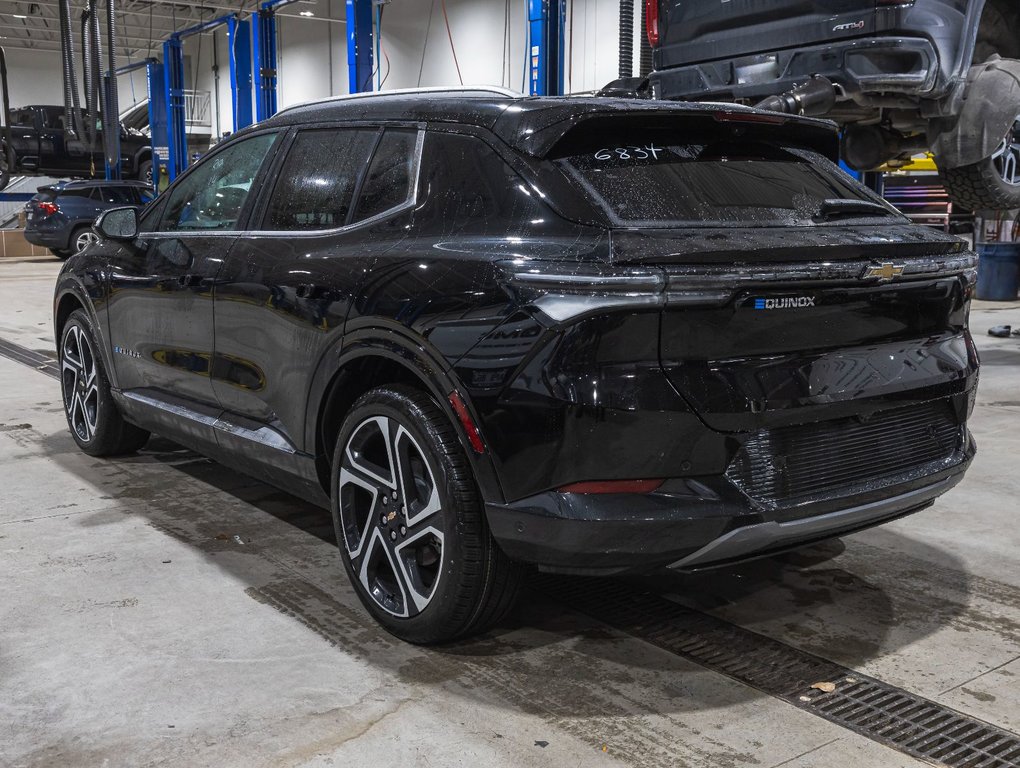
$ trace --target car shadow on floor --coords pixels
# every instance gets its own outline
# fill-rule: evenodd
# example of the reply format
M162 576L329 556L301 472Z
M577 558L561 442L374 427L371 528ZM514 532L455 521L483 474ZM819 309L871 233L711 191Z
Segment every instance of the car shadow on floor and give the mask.
M554 719L560 728L561 719L652 714L659 716L737 706L763 695L732 683L681 658L635 640L599 621L598 610L586 614L549 596L547 576L527 590L514 617L489 634L442 647L421 649L397 641L374 624L347 582L340 563L330 513L158 437L136 456L100 460L78 454L65 432L44 437L48 453L67 470L100 487L123 506L79 518L81 525L107 524L114 515L143 515L151 526L199 550L247 586L246 595L296 620L342 651L393 672L406 684L443 685L459 694ZM968 609L969 578L961 563L948 552L910 540L911 557L898 560L859 543L828 542L790 554L699 574L658 572L624 580L630 585L748 627L850 667L859 667L931 635ZM935 595L915 588L922 560L936 566L944 581ZM604 583L592 578L589 589L597 593Z

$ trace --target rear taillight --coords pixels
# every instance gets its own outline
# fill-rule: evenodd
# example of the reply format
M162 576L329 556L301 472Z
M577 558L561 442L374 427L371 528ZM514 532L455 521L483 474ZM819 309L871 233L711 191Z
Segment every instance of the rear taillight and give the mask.
M660 40L659 27L659 0L645 0L646 33L650 44L653 48L658 46Z
M46 216L56 214L59 210L58 206L54 203L50 202L42 202L37 204L37 209Z

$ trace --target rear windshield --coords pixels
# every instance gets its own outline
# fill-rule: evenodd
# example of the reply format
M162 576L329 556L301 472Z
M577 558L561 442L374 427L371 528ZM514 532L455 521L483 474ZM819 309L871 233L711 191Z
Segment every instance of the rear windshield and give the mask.
M817 153L796 148L729 138L717 141L706 139L679 144L674 135L656 131L615 140L600 136L601 144L588 139L583 147L572 145L553 159L573 183L606 214L614 224L637 227L666 227L677 225L728 226L787 226L819 223L818 215L827 200L863 200L884 205L883 201ZM885 206L893 216L895 209Z

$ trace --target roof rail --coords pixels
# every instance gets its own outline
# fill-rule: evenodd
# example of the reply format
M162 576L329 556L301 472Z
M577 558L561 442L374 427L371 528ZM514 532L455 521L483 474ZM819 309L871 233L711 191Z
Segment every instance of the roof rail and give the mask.
M389 96L448 93L465 96L476 93L480 97L484 95L497 95L507 98L525 98L523 93L499 86L483 85L475 86L448 86L396 89L385 91L371 91L330 97L294 104L276 113L281 114L301 107L368 98L381 98Z

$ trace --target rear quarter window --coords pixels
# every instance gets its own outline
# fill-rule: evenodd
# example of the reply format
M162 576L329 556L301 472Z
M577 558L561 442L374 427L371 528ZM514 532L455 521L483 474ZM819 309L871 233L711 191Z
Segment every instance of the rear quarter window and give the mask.
M552 215L548 207L539 200L537 192L486 142L476 136L430 131L426 137L420 186L428 196L426 205L416 216L416 222L423 228L448 234L500 235L505 239L528 231L531 225Z

